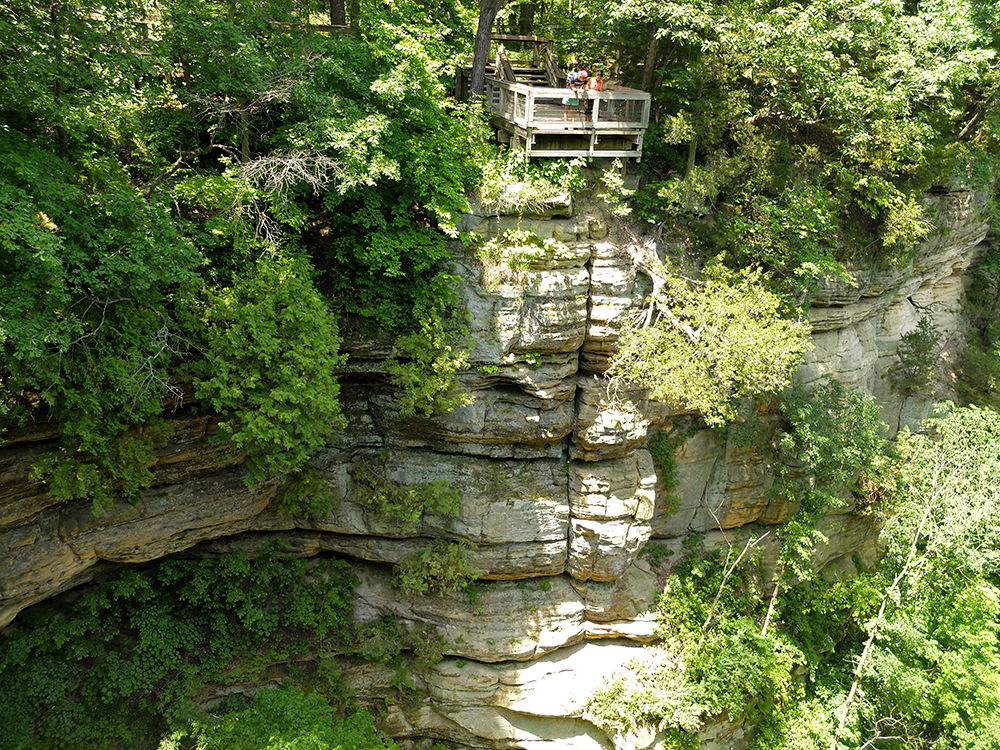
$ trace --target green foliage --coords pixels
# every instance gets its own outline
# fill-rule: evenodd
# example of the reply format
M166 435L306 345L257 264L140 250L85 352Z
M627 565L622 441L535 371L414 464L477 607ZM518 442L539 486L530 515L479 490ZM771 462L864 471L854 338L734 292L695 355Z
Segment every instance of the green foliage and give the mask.
M753 740L749 746L749 750L822 750L831 746L837 722L831 692L835 693L838 687L835 682L832 686L822 686L822 690L816 689L822 694L807 697L790 705L786 710L774 713L761 724Z
M808 391L800 386L794 386L783 393L784 410L792 429L781 436L781 448L807 463L823 493L835 494L841 486L861 492L880 482L886 481L894 471L892 460L894 453L887 438L887 428L880 415L880 408L872 397L848 389L836 379L831 378Z
M900 345L898 350L899 362L897 367L890 371L890 380L896 390L906 395L911 395L924 390L929 387L938 368L938 351L940 338L929 316L921 316L917 328L901 336Z
M588 707L598 725L608 731L628 734L642 727L693 733L700 729L706 719L724 711L736 722L756 722L797 696L799 689L792 677L793 667L802 662L802 654L792 640L783 633L761 633L759 623L767 606L761 600L754 568L745 564L734 569L723 588L724 563L719 552L704 554L694 550L672 569L657 600L658 633L663 641L648 657L631 663L624 672L610 677L606 685L595 693ZM674 739L684 746L691 741L676 733Z
M1000 736L1000 635L997 631L997 609L1000 599L995 580L1000 543L994 523L997 499L998 415L990 410L948 408L927 424L927 435L900 435L899 503L881 535L885 553L878 572L827 588L814 581L787 589L782 616L792 633L801 634L815 672L804 700L766 720L755 748L759 750L828 747L861 654L860 686L840 740L843 745L857 748L876 734L897 737L889 747L908 748L942 747L983 748L995 746ZM861 649L868 633L879 629L869 651ZM874 617L881 601L886 607L881 617Z
M125 435L104 438L103 449L93 448L97 453L85 460L68 455L65 446L59 452L43 455L32 465L29 475L30 480L46 483L54 498L60 501L82 498L91 499L93 514L99 516L109 511L118 492L133 503L139 491L149 486L154 476L148 467L155 463L153 447L166 439L170 432L169 427L163 422L129 430Z
M455 233L451 217L480 178L474 157L483 151L484 121L475 111L447 102L444 85L468 44L462 32L468 13L451 1L436 8L432 22L417 3L368 8L354 22L363 32L352 36L312 34L309 9L279 0L250 4L172 0L152 11L145 4L75 0L52 7L29 0L11 9L0 25L0 40L13 57L0 60L0 151L0 203L7 219L0 231L0 346L0 430L46 415L60 424L63 456L38 466L60 496L91 496L100 511L112 494L148 484L148 449L140 450L131 428L155 420L169 399L179 403L183 382L199 379L208 405L224 412L220 435L249 456L251 480L294 471L341 421L336 404L337 316L345 316L352 328L397 338L405 388L416 395L410 408L444 410L463 400L449 389L467 344L451 322L456 306L437 265L447 257L446 238Z
M985 21L978 4L957 0L934 0L913 5L892 0L823 0L806 4L770 3L754 0L714 3L667 0L651 4L632 0L613 6L601 22L614 30L604 34L603 50L633 61L621 68L623 77L644 75L653 95L658 124L646 137L643 162L654 165L638 198L642 218L667 223L709 256L723 252L736 264L759 263L778 276L800 286L821 275L842 275L841 261L905 263L927 230L921 196L929 186L947 184L948 177L992 150L997 112L990 95L996 80L990 64L996 53L995 17ZM654 71L640 61L651 52L659 60ZM710 214L715 221L709 230L701 218ZM962 130L968 141L957 143L954 135ZM659 46L645 46L653 33ZM580 28L575 34L594 33L594 29Z
M997 409L1000 405L1000 311L997 304L1000 299L1000 257L994 252L987 252L970 268L972 280L964 313L970 325L970 330L966 337L966 346L960 356L955 379L955 388L964 403Z
M326 747L342 750L396 750L397 746L389 737L376 728L374 717L365 710L359 710L340 720L333 708L318 694L301 692L295 688L261 689L255 696L252 706L244 710L226 714L189 732L176 732L161 744L159 750L303 750Z
M423 667L430 667L440 662L449 644L432 625L420 624L409 627L400 623L394 616L386 614L375 620L356 625L353 632L351 653L366 662L387 666L401 668L402 653L406 650L412 650L417 664Z
M322 473L312 468L307 468L286 478L274 502L279 512L286 516L304 515L313 519L327 516L340 500L330 487L329 483Z
M582 172L584 161L580 159L556 159L537 162L527 162L521 155L507 149L498 149L482 161L479 189L480 197L484 206L500 213L516 213L529 214L542 211L546 201L563 193L577 194L586 186L586 180Z
M640 553L641 556L649 560L654 566L658 566L675 554L670 548L660 543L650 542L645 545Z
M721 426L735 419L738 398L780 390L786 386L803 352L810 348L808 321L785 319L782 299L764 288L759 272L749 270L733 275L719 269L694 286L663 270L664 289L652 300L659 314L648 324L623 331L608 372L614 384L636 383L651 389L654 398L676 402L686 408L698 410L710 426Z
M454 518L459 514L461 507L461 492L453 488L447 481L439 480L433 482L402 485L387 479L376 469L362 462L353 470L352 479L356 501L363 506L372 509L381 517L399 524L403 533L412 533L416 531L425 512L444 518Z
M435 590L441 597L453 591L465 589L482 574L472 562L472 555L476 546L467 540L451 541L436 538L430 546L421 552L409 554L401 561L394 571L393 583L403 593L409 595L424 595Z
M165 561L146 575L131 570L84 593L72 607L54 614L47 605L24 614L19 623L0 638L0 715L7 717L6 740L12 748L111 746L147 747L176 721L181 729L194 715L188 701L199 687L209 682L234 683L255 679L263 667L325 643L335 643L349 630L352 608L350 593L357 582L342 562L289 560L273 548L255 562L238 553L201 561Z
M777 708L798 695L799 687L792 679L792 668L803 659L801 652L782 635L761 635L756 624L748 619L739 619L720 629L717 636L691 663L692 670L691 679L697 681L705 708L710 716L726 711L729 717L739 722L756 722L773 712Z
M344 358L338 354L339 342L336 318L300 268L264 260L227 290L208 292L202 315L210 358L210 371L196 382L199 394L215 409L232 415L219 425L215 442L231 441L234 449L246 451L250 468L247 483L298 470L331 433L344 425L338 402L339 386L333 373Z
M677 488L679 479L677 459L675 454L677 449L684 444L688 436L687 432L673 428L669 431L657 434L650 443L649 448L650 454L654 464L658 470L659 478L665 493L670 494Z
M194 280L201 256L173 225L165 207L134 195L120 166L103 156L76 170L9 129L0 133L0 147L7 156L0 166L0 202L6 213L0 236L0 344L4 348L0 372L0 429L22 424L32 412L46 412L58 422L62 442L59 455L45 458L35 471L36 478L50 481L59 499L92 498L96 513L107 508L115 491L131 496L150 483L150 452L156 430L129 430L133 424L152 421L162 410L164 397L178 392L169 382L170 362L190 349L175 318L175 284Z
M539 238L534 230L507 229L504 233L478 246L476 250L476 257L482 266L482 285L490 293L495 292L502 284L511 284L524 288L528 282L528 271L534 266L543 268L554 259L574 258L574 252L564 244L552 238L544 239Z
M919 560L944 560L957 574L961 571L970 576L993 574L1000 559L1000 532L993 522L1000 496L1000 415L990 409L943 407L938 417L925 422L928 434L921 435L904 432L899 436L899 449L904 461L900 475L900 499L894 515L888 519L881 538L886 545L886 559L883 564L889 570L898 570L908 557L916 532Z
M415 303L414 313L419 321L419 330L397 338L393 347L393 359L388 362L388 368L395 384L403 391L400 401L402 416L410 416L419 411L424 417L447 413L458 407L470 405L474 399L472 395L459 390L456 379L459 372L469 368L468 355L474 344L471 338L466 324L467 316L458 311L454 303L452 285L458 281L457 277L439 273L430 283Z

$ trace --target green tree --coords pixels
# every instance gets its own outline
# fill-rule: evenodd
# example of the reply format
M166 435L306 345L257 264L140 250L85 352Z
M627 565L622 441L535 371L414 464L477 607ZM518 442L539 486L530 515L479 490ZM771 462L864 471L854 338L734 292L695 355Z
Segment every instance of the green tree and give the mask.
M0 228L3 292L0 296L0 414L4 429L44 415L60 423L62 454L42 461L35 471L59 497L92 497L98 512L119 492L132 496L151 481L153 433L144 426L183 395L182 380L196 374L212 406L225 412L221 434L250 455L252 478L293 470L340 422L336 405L336 318L398 344L398 357L435 376L434 387L399 376L401 386L442 408L458 402L450 389L466 348L443 262L452 212L464 206L465 192L475 182L482 121L446 102L444 84L469 41L462 33L470 17L459 4L403 2L354 14L358 35L311 34L306 6L275 0L262 3L170 1L155 8L144 3L93 4L83 0L47 5L26 0L11 5L0 20L0 40L10 53L0 60L0 146L7 157L0 167L0 202L8 219ZM267 366L279 350L276 327L286 328L304 349L300 363L285 349L279 366L251 387L233 368ZM313 397L302 379L315 378ZM307 333L303 315L316 323Z
M1000 500L1000 415L990 410L948 408L941 417L929 421L930 435L904 435L899 442L903 460L901 503L882 534L887 550L882 564L888 583L876 615L867 626L868 636L859 654L850 689L839 711L839 725L830 746L835 749L848 727L849 718L860 719L851 709L862 683L883 678L882 687L874 691L884 702L899 690L920 690L919 685L905 686L916 668L924 676L929 665L936 665L939 682L927 679L928 692L935 696L936 705L903 706L905 719L923 724L922 729L955 740L979 737L972 746L986 747L1000 735L994 707L1000 706L1000 679L994 670L1000 661L991 610L996 604L996 589L981 578L995 573L1000 557L1000 535L994 522ZM886 630L907 634L918 649L910 653L877 638ZM945 628L949 619L956 628L970 630L971 640L966 643ZM966 665L981 676L971 684L958 675ZM865 729L864 710L854 735ZM966 707L963 695L974 702ZM887 685L885 675L894 677Z
M630 382L649 388L654 398L671 401L700 412L709 425L720 426L735 419L737 399L777 391L787 386L803 352L811 346L808 337L811 329L807 321L786 319L781 298L763 287L760 272L727 273L724 268L707 271L702 281L693 282L676 275L657 262L647 258L640 266L654 277L654 289L648 312L622 333L609 368L612 392Z
M327 436L345 423L341 415L335 370L345 360L338 352L340 343L336 321L326 301L321 297L299 267L264 261L229 289L209 292L203 315L210 368L205 377L196 380L197 393L217 411L231 416L219 424L215 439L247 452L250 469L248 484L301 469L311 452L322 445Z

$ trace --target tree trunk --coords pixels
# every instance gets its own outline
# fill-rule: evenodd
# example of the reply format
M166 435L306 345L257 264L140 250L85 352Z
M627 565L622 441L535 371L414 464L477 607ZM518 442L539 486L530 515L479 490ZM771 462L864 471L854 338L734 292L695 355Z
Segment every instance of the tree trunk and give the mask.
M479 19L475 40L473 62L469 94L470 99L479 98L483 96L485 84L485 70L489 55L490 39L494 23L498 12L504 4L504 0L481 0Z
M351 0L350 9L350 25L353 30L357 30L359 28L360 10L360 0Z
M347 25L346 14L345 0L330 0L330 21L331 25Z
M522 35L530 36L534 34L534 25L537 6L533 3L522 3L519 8L520 12L519 17L518 33Z
M644 65L642 82L641 86L642 90L647 92L652 93L651 88L655 72L658 53L659 40L655 29L648 46L646 59Z

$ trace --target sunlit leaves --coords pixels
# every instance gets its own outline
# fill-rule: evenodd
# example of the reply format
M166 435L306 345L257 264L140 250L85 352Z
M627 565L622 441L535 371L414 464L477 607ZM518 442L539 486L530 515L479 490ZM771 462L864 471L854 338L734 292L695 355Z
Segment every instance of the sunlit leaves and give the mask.
M728 278L723 274L709 277L695 288L678 279L651 300L657 309L649 324L623 332L609 371L614 383L636 383L650 389L654 398L673 401L686 408L698 410L710 425L722 425L735 419L737 398L781 390L787 385L804 352L810 347L808 339L811 328L807 321L786 319L781 298L763 288L759 272L748 271Z

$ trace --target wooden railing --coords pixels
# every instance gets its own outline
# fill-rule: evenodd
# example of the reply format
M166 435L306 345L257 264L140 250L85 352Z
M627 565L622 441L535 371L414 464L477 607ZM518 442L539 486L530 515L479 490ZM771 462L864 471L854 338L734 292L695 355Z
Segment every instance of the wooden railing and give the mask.
M528 131L540 132L607 131L643 131L648 126L651 96L647 93L631 89L617 88L604 91L572 91L566 88L535 87L487 77L486 84L486 98L494 114ZM570 105L565 102L576 98L578 104ZM588 102L593 104L588 111Z

